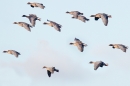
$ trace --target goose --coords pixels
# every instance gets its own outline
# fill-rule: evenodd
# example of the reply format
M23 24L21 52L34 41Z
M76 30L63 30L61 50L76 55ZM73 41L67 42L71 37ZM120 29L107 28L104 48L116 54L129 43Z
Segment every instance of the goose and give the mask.
M56 67L48 67L44 66L43 68L46 68L48 76L51 77L51 74L55 73L54 72L54 71L59 72L59 70L57 69L54 68Z
M98 13L94 15L89 16L91 17L95 17L95 19L97 22L99 18L101 18L105 26L109 25L108 24L108 18L112 18L112 16L104 13Z
M28 2L27 4L31 6L32 8L36 7L40 7L42 9L46 8L45 7L42 3L38 3L34 2L35 3Z
M29 14L29 16L25 15L22 15L22 17L24 17L28 18L33 27L35 27L36 20L42 21L40 20L42 19L38 17L34 14Z
M14 50L6 50L8 51L3 51L3 53L6 53L14 55L17 59L19 55L22 55L20 53Z
M97 70L98 68L99 67L108 66L108 64L103 62L104 61L97 61L95 62L91 61L88 63L93 64L94 64L94 70Z
M48 22L45 22L43 23L44 25L48 25L55 28L57 31L61 32L61 27L63 26L55 22L51 21L47 19ZM48 23L49 22L49 23Z
M31 28L33 27L29 24L24 22L14 22L14 24L18 24L19 26L23 27L27 30L31 32L30 26Z
M73 15L73 17L77 18L79 14L80 15L82 15L84 14L78 11L69 11L71 12L67 11L65 12L68 14Z
M84 51L84 45L86 48L87 44L83 43L82 44L82 40L81 42L78 38L76 38L74 39L75 43L70 43L70 45L78 46L77 47L81 53L82 52Z
M77 19L78 19L85 23L87 21L89 21L89 19L88 19L84 16L78 15ZM76 18L74 16L71 18Z
M116 49L120 49L124 52L126 52L126 51L128 48L129 47L122 44L109 44L110 47L111 45L113 49L118 48Z

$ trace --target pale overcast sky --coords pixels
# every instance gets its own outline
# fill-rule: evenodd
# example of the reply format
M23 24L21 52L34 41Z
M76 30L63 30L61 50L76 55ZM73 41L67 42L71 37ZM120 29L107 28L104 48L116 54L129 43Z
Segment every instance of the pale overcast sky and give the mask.
M130 15L129 11L130 5L129 6L130 0L122 0L118 1L114 0L99 0L95 1L89 0L40 0L33 1L23 0L10 0L12 1L3 0L0 4L1 15L0 48L1 53L0 56L0 86L61 86L120 86L130 86L130 50L128 49L126 53L125 53L118 49L114 49L107 45L116 43L119 44L123 44L130 47L130 28L129 19ZM13 24L13 22L21 22L19 21L30 23L28 19L22 17L22 15L35 14L42 19L41 21L37 21L35 27L31 29L31 32L30 32L23 28L17 25ZM89 16L97 13L106 13L113 16L109 20L108 26L104 26L101 19L95 22L95 19ZM73 17L65 12L68 11L79 11L83 13L90 21L84 23L78 20L70 18ZM84 52L80 52L76 47L68 45L71 42L73 42L75 37L79 38L83 42L87 44L88 46L84 48ZM55 29L49 26L42 24L48 19L54 21L62 25L61 32L56 31ZM101 60L109 64L108 67L99 68L96 72L93 68L93 65L88 63L91 61L98 61ZM41 68L44 66L54 66L59 69L59 73L55 72L50 79L48 76L46 69ZM36 2L45 4L45 9L35 8L31 8L26 2ZM13 55L2 53L4 50L8 50L11 49L15 50L21 53L18 59Z

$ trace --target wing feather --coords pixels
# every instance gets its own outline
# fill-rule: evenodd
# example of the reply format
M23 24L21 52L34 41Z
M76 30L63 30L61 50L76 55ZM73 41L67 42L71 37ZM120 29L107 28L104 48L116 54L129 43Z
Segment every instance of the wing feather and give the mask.
M108 24L108 16L105 14L101 14L101 18L105 26L109 25Z
M38 3L35 4L42 9L46 8L45 7L45 6L42 5L44 4Z

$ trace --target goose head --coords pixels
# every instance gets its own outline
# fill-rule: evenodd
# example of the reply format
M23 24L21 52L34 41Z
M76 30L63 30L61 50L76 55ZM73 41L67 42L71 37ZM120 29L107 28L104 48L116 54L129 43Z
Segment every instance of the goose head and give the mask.
M71 13L67 11L66 13Z
M13 24L18 24L18 22L14 22Z
M3 51L3 53L6 53L8 51Z
M22 15L22 17L28 17L26 15Z
M109 44L109 46L113 46L113 44Z
M75 43L70 43L70 45L73 45Z
M91 15L90 17L95 17L95 15Z
M27 4L31 4L29 1Z
M43 68L48 68L45 66L43 66Z
M91 61L88 63L92 64L95 62Z
M46 22L42 23L45 24L49 24Z

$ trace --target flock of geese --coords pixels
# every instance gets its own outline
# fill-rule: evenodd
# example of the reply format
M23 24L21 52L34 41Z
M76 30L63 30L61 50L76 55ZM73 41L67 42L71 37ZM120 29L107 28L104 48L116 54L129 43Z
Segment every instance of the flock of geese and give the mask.
M25 22L14 22L14 24L17 24L22 27L31 32L31 29L29 29L35 27L36 21L37 20L41 21L41 18L38 17L34 14L29 14L29 16L25 15L21 16L24 17L28 18L31 24L29 24ZM77 19L85 23L87 21L89 21L89 19L82 15L84 14L78 11L74 11L68 12L68 11L65 13L72 15L72 19ZM97 20L101 18L104 25L107 26L108 24L108 18L110 18L113 16L103 13L98 13L94 15L89 16L92 17L94 17L95 21L99 21ZM77 47L80 52L83 52L84 51L84 47L85 47L88 45L84 43L77 38L75 38L74 41L75 41L74 43L70 43L70 45L73 45ZM57 31L61 32L61 27L63 26L53 21L51 21L47 19L48 22L45 22L42 24L50 26L57 30ZM103 62L104 61L97 61L95 62L91 61L88 63L93 64L94 64L94 70L97 70L99 67L108 66L108 64ZM109 44L110 47L111 45L113 49L118 48L116 49L120 49L124 52L126 52L126 49L128 49L128 47L122 44ZM59 72L59 70L54 67L49 67L43 66L45 67L42 67L47 69L47 73L50 78L52 76L50 75L54 73L54 71ZM37 7L38 7L42 9L46 8L45 7L42 3L38 3L34 2L35 3L28 2L27 4L31 6L32 8ZM13 55L18 58L19 55L21 55L20 53L14 50L6 50L8 51L3 51L3 53L7 53Z

